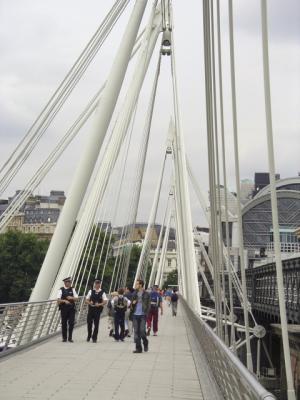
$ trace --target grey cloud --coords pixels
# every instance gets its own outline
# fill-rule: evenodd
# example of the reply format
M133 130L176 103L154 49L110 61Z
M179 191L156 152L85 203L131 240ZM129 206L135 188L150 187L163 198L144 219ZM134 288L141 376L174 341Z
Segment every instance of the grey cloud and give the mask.
M269 36L270 41L276 43L286 41L297 42L300 46L300 4L299 0L269 0L267 3L268 14ZM251 1L245 0L234 1L234 18L235 28L246 33L261 35L261 21L260 0L253 0ZM222 3L223 19L222 17L223 23L226 23L227 13L227 0Z
M0 134L1 138L0 159L4 158L8 149L18 142L83 48L112 4L112 0L89 0L88 7L78 0L70 0L46 2L27 0L1 0L3 13L0 12L0 49L1 53L0 78L7 89L6 93L0 93ZM203 61L202 14L200 0L173 0L176 21L175 30L177 65L182 124L188 154L194 171L203 190L207 190L208 178L205 114L205 97ZM253 35L258 44L257 37L260 33L259 0L234 0L235 27L241 40L237 50L237 75L242 69L242 78L237 79L238 86L240 132L253 130L251 143L245 135L240 137L241 151L241 177L253 178L255 170L266 170L267 158L260 134L264 122L261 103L257 101L257 91L263 89L257 84L248 85L247 78L254 80L259 72L254 69L256 43L252 43ZM299 72L296 61L292 61L288 74L276 61L272 66L272 73L276 73L272 89L277 95L281 114L277 113L277 122L274 126L277 146L289 155L288 159L280 154L277 160L278 170L284 176L290 176L297 173L299 154L299 120L287 111L299 101L299 92L291 91L289 107L286 98L286 82L299 82ZM161 150L165 143L165 136L170 115L171 89L169 63L165 57L162 68L155 111L139 211L140 218L147 221L161 162ZM299 0L269 0L270 40L276 44L276 58L287 57L299 47ZM93 94L100 80L104 81L120 40L126 21L126 14L124 19L119 21L98 60L98 66L86 81L82 83L74 95L76 104L65 108L55 127L55 141L63 132L67 121L72 121L81 101L84 105L89 97L85 84ZM67 191L84 141L74 144L43 183L42 188L45 193L54 188L59 188ZM128 164L131 171L135 169L137 153L151 88L154 71L152 66L149 78L145 84L138 114L136 147L132 149ZM224 76L224 90L226 106L225 122L229 125L227 147L229 185L235 186L233 166L230 98L229 86L230 82L225 67ZM11 90L7 82L10 74L20 79L20 85ZM226 35L227 0L221 0L224 31ZM52 136L40 145L45 154L54 144ZM194 216L201 219L197 204L192 199ZM286 125L284 132L277 132L277 124ZM124 187L127 199L130 195L131 186ZM24 180L22 175L15 183L20 187ZM243 62L250 56L253 62ZM286 81L286 74L291 78ZM226 57L224 48L224 65Z

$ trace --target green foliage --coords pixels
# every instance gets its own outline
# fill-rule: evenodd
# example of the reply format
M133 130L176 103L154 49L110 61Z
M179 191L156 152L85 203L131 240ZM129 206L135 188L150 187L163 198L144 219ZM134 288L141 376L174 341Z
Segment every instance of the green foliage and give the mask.
M131 251L127 278L126 285L127 286L129 287L133 285L134 280L138 264L141 252L141 247L136 245L133 245Z
M26 301L30 298L31 291L34 286L49 244L48 240L38 240L37 235L11 231L0 235L0 303Z
M163 284L163 288L165 288L169 286L176 285L178 284L178 273L177 269L175 270L174 270L169 273L168 272L167 278L164 282Z

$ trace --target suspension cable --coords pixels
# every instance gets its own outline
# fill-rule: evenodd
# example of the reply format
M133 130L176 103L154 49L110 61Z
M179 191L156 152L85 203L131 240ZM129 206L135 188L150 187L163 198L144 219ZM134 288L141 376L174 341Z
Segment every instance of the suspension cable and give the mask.
M222 236L222 221L221 202L220 179L219 147L219 142L218 137L219 133L218 124L217 99L216 90L216 75L215 54L214 11L214 6L212 2L211 13L211 42L212 50L211 48L212 58L212 80L213 102L213 114L215 150L215 155L216 183L216 188L217 194L216 198L217 216L217 221L218 235L217 239L218 251L219 261L218 259L219 267L219 272L221 276L220 283L220 296L219 300L220 302L221 320L222 322L224 317L224 336L223 333L223 329L221 332L222 336L220 337L225 338L225 344L228 345L228 338L227 315L226 309L225 286L225 281L224 266L222 252L223 243Z
M125 147L125 150L123 160L121 164L121 169L120 167L121 175L118 184L118 192L116 197L116 201L113 214L112 221L112 222L115 220L119 206L121 191L123 185L128 158L130 146L133 134L133 129L135 121L137 109L137 104L136 102L134 113L131 122L130 134L128 136L127 143ZM107 263L108 259L109 250L112 238L112 229L111 229L105 258L101 277L101 281L103 281ZM97 274L98 272L100 263L101 259L100 258L98 263L97 270Z
M240 183L239 156L238 141L237 114L236 94L235 75L235 64L234 47L233 24L233 13L232 0L228 0L229 12L229 27L230 49L230 60L231 82L232 106L233 131L234 137L234 149L235 171L236 182L237 202L238 225L239 235L239 244L240 262L242 282L243 298L243 304L245 324L246 345L247 359L247 367L251 373L253 370L253 366L249 333L249 322L247 304L247 298L246 275L245 270L244 247L241 206Z
M105 82L100 89L89 102L83 111L75 121L47 158L26 185L24 189L19 192L13 199L5 211L0 217L0 232L3 231L14 215L18 212L32 192L41 182L53 166L73 140L86 122L95 110L100 99L100 96L105 86ZM141 46L141 39L138 38L134 49L131 56L131 61Z
M212 82L211 62L212 64L211 54L210 9L210 4L204 0L203 3L203 18L204 40L205 81L206 97L207 140L208 150L209 179L210 197L210 235L212 239L212 258L215 271L214 276L214 291L216 315L216 324L217 334L220 338L222 335L221 315L220 302L220 292L219 259L218 232L217 214L216 189L216 182L214 136L213 115Z
M130 0L117 0L107 15L102 23L68 73L35 121L25 136L2 167L0 173L7 169L7 171L3 178L0 179L0 194L4 192L11 181L28 157L58 112L61 108L89 65L127 5Z
M287 388L288 400L296 400L291 365L290 348L289 343L286 312L285 293L282 268L279 231L278 212L275 177L275 161L274 156L273 133L272 120L271 97L270 81L269 62L268 39L267 0L261 0L262 41L263 59L264 85L265 104L266 124L266 131L268 147L268 157L270 181L271 202L272 212L272 219L274 236L275 252L275 258L277 281L277 285L281 323L282 336L287 384Z
M223 98L223 88L222 65L222 49L221 45L220 12L220 0L217 0L217 24L218 50L219 94L219 98L221 137L222 159L223 174L223 178L225 209L225 224L226 246L227 253L226 264L227 272L228 276L229 294L230 311L231 329L231 334L230 343L235 353L235 339L233 305L232 277L232 273L229 264L230 257L229 228L228 208L227 185L227 169L226 162L225 139L224 119Z

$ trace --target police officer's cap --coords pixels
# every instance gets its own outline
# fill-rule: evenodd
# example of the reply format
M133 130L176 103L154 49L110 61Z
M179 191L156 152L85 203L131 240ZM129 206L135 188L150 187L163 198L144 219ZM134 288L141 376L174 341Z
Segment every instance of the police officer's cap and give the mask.
M72 280L72 278L70 277L66 277L68 278L64 278L63 281L64 282L71 282Z

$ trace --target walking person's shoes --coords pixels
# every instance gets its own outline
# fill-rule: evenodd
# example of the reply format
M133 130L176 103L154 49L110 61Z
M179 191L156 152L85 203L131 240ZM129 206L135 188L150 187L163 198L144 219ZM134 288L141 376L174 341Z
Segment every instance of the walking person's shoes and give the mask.
M154 332L153 336L158 336L157 333L158 332Z
M74 342L72 338L69 338L68 341L69 342L73 343Z
M142 353L142 349L137 349L132 352L134 353Z
M124 337L128 336L129 331L127 328L124 333Z
M97 339L93 339L93 343L97 343Z
M62 342L67 342L67 339L62 339Z
M151 328L148 327L147 329L147 333L146 333L148 337L150 334Z
M112 335L113 337L113 329L111 329L109 333L110 338Z
M89 342L91 338L89 337L87 337L86 341Z
M148 343L146 344L144 344L144 352L148 352Z

